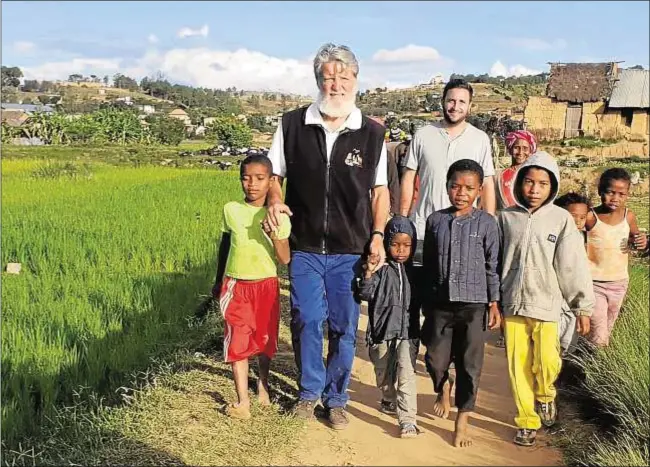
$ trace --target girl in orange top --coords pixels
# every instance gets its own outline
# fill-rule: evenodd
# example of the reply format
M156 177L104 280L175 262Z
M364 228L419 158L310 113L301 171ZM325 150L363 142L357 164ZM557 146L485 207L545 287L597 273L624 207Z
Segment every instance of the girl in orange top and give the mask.
M623 168L612 168L605 171L599 180L598 191L601 198L601 205L592 210L588 215L585 227L587 231L587 250L596 298L596 304L591 320L591 331L588 339L594 344L600 346L607 346L613 326L617 318L628 288L628 255L630 248L645 250L647 243L647 237L640 233L634 213L626 208L631 182L630 174Z
M537 149L536 137L530 132L526 130L519 130L507 134L505 138L505 143L508 153L511 157L511 166L497 173L497 210L501 210L514 205L515 201L512 189L516 173L520 166L527 160L529 156L535 153Z

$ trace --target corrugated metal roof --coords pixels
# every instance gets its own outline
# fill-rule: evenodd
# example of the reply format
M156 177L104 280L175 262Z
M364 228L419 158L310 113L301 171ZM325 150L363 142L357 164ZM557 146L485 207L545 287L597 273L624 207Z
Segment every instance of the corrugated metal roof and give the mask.
M650 70L625 69L620 71L619 78L615 83L608 105L611 108L650 108L649 96L650 80Z
M23 104L5 103L1 103L0 106L2 109L11 110L21 110L27 112L54 112L55 109L53 107L46 105Z

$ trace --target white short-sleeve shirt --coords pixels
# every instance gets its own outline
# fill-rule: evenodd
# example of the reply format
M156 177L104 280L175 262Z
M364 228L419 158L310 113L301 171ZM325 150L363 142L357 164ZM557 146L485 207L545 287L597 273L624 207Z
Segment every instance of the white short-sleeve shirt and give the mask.
M362 115L360 110L356 107L348 117L339 129L332 131L328 130L323 120L317 105L313 103L307 108L305 119L305 124L321 126L324 130L325 134L327 157L329 162L335 141L344 129L357 130L361 128L362 120ZM280 120L272 141L268 156L273 166L273 174L283 177L286 177L286 161L284 151L284 142L282 124L282 120ZM375 176L375 186L387 185L388 180L387 171L387 153L386 144L383 143L380 156Z

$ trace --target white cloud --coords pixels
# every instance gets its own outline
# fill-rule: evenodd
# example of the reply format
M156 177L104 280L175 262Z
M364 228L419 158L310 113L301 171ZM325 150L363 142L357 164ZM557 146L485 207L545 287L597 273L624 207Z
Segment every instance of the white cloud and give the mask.
M69 61L49 62L33 67L21 67L24 75L25 79L50 80L65 79L71 74L77 73L103 75L117 73L120 69L120 59L103 59L81 58L75 58Z
M560 50L565 49L568 45L566 40L560 38L550 41L538 38L533 38L520 37L516 38L510 38L506 41L512 46L529 51L537 51Z
M244 49L224 50L202 47L198 48L177 48L165 51L150 48L146 54L136 59L115 58L109 59L77 58L67 61L53 61L30 67L22 67L27 79L66 79L71 73L110 75L119 72L139 80L146 76L154 76L161 71L171 82L180 82L202 87L223 89L234 86L239 89L276 91L314 96L317 91L312 65L313 56L298 58L279 58L256 51ZM427 82L437 73L449 74L453 61L438 54L436 60L405 62L391 62L360 59L359 88L364 89L405 87Z
M439 60L441 57L438 51L432 47L410 44L404 47L392 50L382 49L379 50L373 55L372 60L376 62L403 62L422 62Z
M517 76L536 75L542 73L542 71L534 69L529 68L523 65L519 64L508 67L500 61L496 61L492 66L489 72L489 75L494 77L501 76L506 77Z
M197 36L208 37L209 29L208 25L204 25L199 29L192 29L188 27L183 27L178 31L177 36L182 39L189 37Z
M33 42L25 41L17 41L13 43L12 47L15 52L20 53L26 54L31 53L35 51L36 46Z
M150 44L154 44L158 43L158 37L154 34L150 34L148 37L148 41Z

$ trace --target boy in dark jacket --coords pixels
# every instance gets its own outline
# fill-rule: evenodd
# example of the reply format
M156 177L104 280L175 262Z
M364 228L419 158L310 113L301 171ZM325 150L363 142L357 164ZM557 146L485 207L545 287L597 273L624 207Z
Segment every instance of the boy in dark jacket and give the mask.
M468 419L475 405L483 362L486 329L497 329L500 324L500 314L497 306L500 284L497 268L499 257L499 233L496 219L486 212L473 207L475 199L480 196L483 182L483 168L475 161L464 159L452 163L447 174L447 186L451 207L432 213L427 219L423 251L423 295L425 320L422 331L422 340L426 347L425 362L438 397L433 411L438 417L447 418L450 408L450 392L454 382L450 381L448 369L451 361L455 362L456 380L455 401L458 411L455 427L454 446L463 448L472 444L467 434Z
M370 261L363 266L364 272L357 280L357 292L359 299L367 301L369 317L367 335L370 359L374 366L378 386L382 391L382 399L380 409L383 413L397 414L401 438L411 438L417 436L419 430L416 423L417 401L415 366L419 345L419 310L410 310L411 301L410 266L416 240L415 227L407 217L395 216L387 223L384 240L387 256L387 261L384 267L373 273Z

